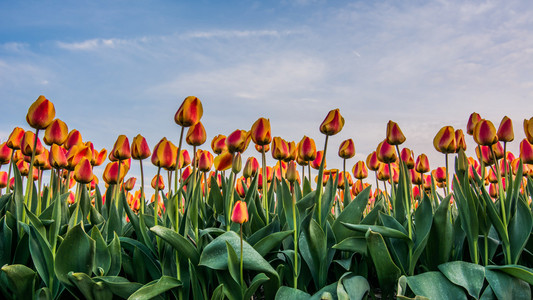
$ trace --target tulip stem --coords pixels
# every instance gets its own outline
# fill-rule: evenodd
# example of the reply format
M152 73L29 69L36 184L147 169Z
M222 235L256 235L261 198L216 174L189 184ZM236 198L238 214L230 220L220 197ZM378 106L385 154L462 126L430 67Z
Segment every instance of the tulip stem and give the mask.
M296 212L296 196L294 188L294 183L291 183L292 201L293 226L294 228L294 263L293 284L295 289L297 289L298 273L298 236Z
M310 166L311 161L309 161L308 164L308 179L310 186L311 184L311 164ZM303 172L302 175L303 177Z
M38 174L38 183L37 188L38 186L37 201L38 201L37 206L37 215L40 215L42 207L41 198L41 193L42 175L43 171L38 167L37 166Z
M446 196L450 193L449 184L450 186L449 182L448 167L448 153L445 153L445 163L446 175L446 179L445 183L446 185L445 196Z
M162 167L158 167L158 170L156 178L156 184L154 198L154 224L157 225L158 225L158 220L159 204L159 200L158 202L159 196L159 179L161 168Z
M243 225L241 222L240 227L240 275L241 289L243 289L245 285L244 286L243 268Z
M140 164L141 180L141 204L140 208L141 214L142 216L144 213L145 207L146 201L145 203L144 185L144 174L142 160L143 159L139 160Z
M322 227L322 193L323 177L323 173L325 164L326 156L327 146L329 135L326 135L324 149L323 156L321 161L317 183L317 190L318 196L317 194L318 212L318 222L321 227Z
M12 149L12 151L9 166L8 170L7 185L6 192L9 192L10 186L10 180L11 172L13 165L13 160L16 149Z
M262 186L263 202L266 212L265 211L266 221L266 225L270 224L269 223L269 212L268 193L267 172L266 167L267 169L266 163L265 146L261 147L262 159Z
M30 164L29 169L28 176L26 191L26 198L25 202L27 205L29 210L31 211L32 209L32 203L33 181L33 171L34 163L36 152L38 137L39 129L36 129L34 140L34 144L33 146ZM22 216L23 222L26 218L25 210L23 210L23 218Z
M174 185L176 190L176 194L178 191L178 169L181 169L181 166L178 166L178 162L180 161L180 156L182 141L185 127L183 126L181 126L181 130L180 135L179 142L177 150L176 166L175 183Z

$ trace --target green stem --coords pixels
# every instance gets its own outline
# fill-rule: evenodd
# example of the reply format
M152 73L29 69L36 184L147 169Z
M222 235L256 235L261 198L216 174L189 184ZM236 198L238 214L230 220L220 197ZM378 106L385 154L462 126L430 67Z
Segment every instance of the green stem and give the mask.
M448 153L445 153L445 163L446 181L445 180L446 187L445 192L445 196L447 196L450 192L449 186L450 186L449 182L448 167Z
M11 172L13 165L13 160L16 149L12 149L12 151L9 166L8 170L7 185L6 192L9 192L10 188L10 180Z
M177 149L176 164L175 173L176 171L175 178L175 182L174 187L175 185L176 192L178 192L178 169L180 169L182 167L177 165L179 160L182 142L184 132L184 128L186 128L182 126L181 129L178 147Z
M488 264L488 237L486 232L484 235L484 263L486 267Z
M298 232L297 228L296 209L296 197L294 189L294 183L291 183L292 199L292 212L293 216L294 238L294 263L293 282L294 288L297 289L298 273Z
M324 150L323 155L320 166L318 178L317 183L317 190L318 196L317 194L318 212L318 222L321 227L322 227L322 196L323 188L322 190L323 180L323 172L325 164L327 147L327 143L328 141L329 135L326 135Z
M263 204L265 209L266 223L268 226L269 222L269 212L268 193L268 189L267 172L265 149L263 145L262 150L262 188Z
M118 198L120 186L121 181L120 178L121 164L121 160L118 160L118 167L117 182L115 186L115 188L113 200L118 213Z
M311 161L309 161L308 164L308 180L311 185L311 167L310 165ZM303 172L302 175L303 177Z
M25 203L30 211L31 211L32 207L32 202L33 182L33 170L34 162L36 151L38 137L39 129L36 129L34 140L34 144L33 146L30 164L29 168L27 184L26 191L26 196ZM25 214L25 210L23 210L23 220L24 222L26 218Z
M53 167L50 171L50 176L49 189L46 201L45 208L46 209L50 205L50 201L52 196L52 188L54 175L55 173Z
M243 267L243 226L241 222L240 227L240 275L241 289L245 288L244 287Z
M38 201L37 206L37 215L40 215L42 207L41 198L41 191L42 179L42 175L43 171L38 167L37 166L38 174L38 183L37 188L38 186L37 201Z
M140 164L141 180L141 203L140 207L141 215L145 214L144 213L146 202L145 202L144 183L144 176L142 160L139 160Z

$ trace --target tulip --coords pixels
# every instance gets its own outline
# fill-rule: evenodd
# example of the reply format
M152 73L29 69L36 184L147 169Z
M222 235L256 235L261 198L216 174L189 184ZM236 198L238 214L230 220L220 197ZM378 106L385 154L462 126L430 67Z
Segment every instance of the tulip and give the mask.
M334 135L341 131L343 127L345 122L343 117L341 115L339 109L335 109L330 111L320 126L320 132L326 135L331 136L329 135Z
M44 148L41 143L39 138L37 137L36 145L35 150L35 154L34 151L35 140L36 136L33 132L27 131L23 136L21 142L21 150L22 154L29 156L41 154L43 151L44 153Z
M152 179L151 184L152 188L156 189L157 186L157 189L162 190L165 188L164 180L162 175L157 175Z
M304 136L298 145L298 157L306 161L312 161L316 159L317 155L316 146L314 140L306 136Z
M414 169L410 169L411 180L412 184L417 185L421 185L423 182L422 178L422 174L418 172Z
M0 145L0 165L7 164L10 162L13 151L12 149L8 147L7 142L6 142Z
M256 175L259 168L259 163L257 159L253 157L249 157L246 162L244 168L243 172L243 176L246 178L251 178L255 176Z
M494 161L493 156L489 147L487 146L478 146L480 147L476 147L475 151L478 159L480 162L483 161L483 163L487 166L494 164Z
M211 143L211 147L214 153L216 154L220 154L225 151L227 151L226 138L226 136L222 135L218 135L214 137Z
M49 151L45 148L43 153L40 154L35 156L34 161L34 165L41 168L43 170L49 170L51 167L49 163Z
M126 191L130 191L131 190L135 187L136 179L135 177L130 177L129 179L124 182L124 188Z
M270 149L270 145L266 145L262 146L258 145L255 145L255 149L260 153L262 153L264 151L265 153L269 151Z
M213 164L214 158L212 154L208 151L207 150L203 150L198 157L198 169L203 172L209 172Z
M188 131L186 135L186 141L189 145L194 146L199 146L206 142L206 132L204 127L201 122L199 122L189 127Z
M181 182L185 182L189 177L192 173L192 168L189 166L187 166L183 171L181 178Z
M288 162L296 159L297 153L297 149L294 141L289 142L287 141L286 140L288 151L288 156L283 160L286 162Z
M271 129L269 119L261 118L260 118L252 125L251 132L251 138L254 142L256 144L262 146L270 144L271 140L272 140L271 135Z
M184 127L189 127L199 122L203 114L203 107L201 101L196 97L192 96L188 96L184 100L176 113L174 118L176 123L177 124Z
M466 151L467 147L465 140L464 134L462 130L461 129L457 129L455 132L456 148L456 152L458 153L461 148L464 151Z
M357 180L352 186L351 192L354 197L358 195L365 187L362 181L363 180Z
M367 168L373 171L377 171L379 168L381 164L382 163L378 160L376 151L373 151L372 153L368 155L366 161Z
M390 179L390 172L389 167L385 164L381 164L377 172L377 179L381 181L386 181Z
M6 187L7 187L8 179L7 181L8 176L7 172L3 171L1 172L0 173L0 189L2 189Z
M478 122L474 128L473 135L474 139L478 145L489 146L493 145L494 143L498 142L498 137L496 133L496 130L493 124L487 120L483 119Z
M176 159L177 153L174 145L165 138L162 138L155 146L152 152L151 160L154 165L158 167L165 168L170 168L176 164Z
M224 152L214 158L214 165L216 170L219 171L223 171L229 169L232 165L233 159L233 155L228 152Z
M180 154L178 159L177 166L179 169L183 168L191 164L191 159L188 151L184 149L180 151Z
M236 130L230 134L226 139L226 144L229 152L232 153L238 152L242 153L247 148L249 143L251 139L250 133L244 130Z
M296 164L294 161L290 161L288 164L286 175L286 179L291 183L294 183L298 178L298 173L296 168Z
M104 147L101 151L97 152L93 152L93 156L96 156L94 166L100 166L105 160L107 155L107 151Z
M498 193L499 193L497 184L491 183L489 186L489 194L491 198L496 199L498 197Z
M397 159L396 153L394 148L392 145L388 144L386 140L383 140L377 147L376 152L378 160L383 163L391 163L396 161Z
M121 181L124 177L126 172L120 170L120 175L119 172L119 163L117 162L111 162L107 164L102 176L105 182L109 185L116 184Z
M496 159L500 159L504 157L504 150L501 144L502 143L497 142L490 147L492 150Z
M138 160L142 160L147 158L150 157L151 153L150 149L145 138L139 134L132 139L131 150L131 157L134 159Z
M452 126L443 126L439 131L433 140L433 144L436 150L442 153L446 154L451 153L455 153L457 146L455 136L455 132Z
M431 190L432 186L432 176L428 174L429 175L423 175L423 186L424 190Z
M321 150L316 152L316 158L312 161L310 162L310 166L314 169L318 170L320 167L321 162L323 157L323 151ZM324 168L326 168L326 162L324 162Z
M22 176L27 176L29 173L29 164L23 160L19 161L16 164L19 171Z
M16 149L20 149L21 147L21 142L25 132L23 129L19 127L15 127L12 132L8 138L7 142L6 142L8 147L15 150Z
M489 169L488 177L488 181L491 183L497 183L498 181L497 174L492 170L494 169Z
M399 128L398 124L390 120L389 121L387 125L386 135L386 139L387 143L394 146L402 144L406 139L400 128Z
M66 124L67 123L65 123L59 119L56 119L46 128L43 140L46 144L50 146L53 144L62 145L66 140L68 136L68 128Z
M111 152L116 159L121 160L129 159L131 157L130 144L128 138L124 135L120 135L117 139Z
M512 120L507 117L505 115L501 122L497 132L497 136L499 141L508 142L510 142L514 140L514 133L512 124Z
M69 150L66 154L67 162L67 169L70 170L74 170L75 166L79 163L82 158L84 157L88 159L92 159L92 152L89 147L86 146L82 144L77 145L70 148Z
M472 135L475 127L477 123L481 120L481 118L479 114L475 112L470 115L467 125L467 134Z
M406 148L403 148L400 154L400 158L404 163L408 169L413 169L415 164L413 153L410 149Z
M237 174L241 171L242 167L242 161L241 154L237 152L236 154L235 152L232 162L232 172L236 174Z
M523 163L526 164L533 164L533 145L526 139L524 139L520 144L520 159L521 157Z
M66 140L63 145L67 150L74 146L82 143L82 138L81 134L78 130L74 129L69 132L69 133Z
M444 167L438 167L438 168L434 170L434 172L433 176L437 182L442 183L442 182L446 182L446 168Z
M364 161L358 161L354 166L353 165L352 172L355 178L361 180L367 177L368 177L368 171L365 165Z
M235 186L235 190L241 198L244 198L245 196L245 192L243 184L244 179L242 177L238 179L237 178Z
M286 141L280 137L274 137L272 143L272 157L276 160L282 160L288 157L289 156L289 152L288 145Z
M240 200L235 203L231 218L231 221L235 223L242 224L248 221L249 217L246 202L240 201Z
M74 170L74 179L78 182L84 184L90 183L93 179L93 176L92 167L89 160L85 157L84 156L76 166Z
M429 161L426 155L424 154L420 154L417 158L415 165L415 170L418 172L423 174L428 172L430 169Z
M344 141L340 144L338 155L342 158L345 159L349 159L355 156L355 147L354 142L352 139L348 139Z
M41 95L30 107L27 114L26 119L29 125L33 128L38 130L47 128L51 124L55 117L55 109L53 103Z
M49 157L49 162L52 167L57 169L61 169L66 168L68 164L66 155L66 151L63 147L56 145L58 144L53 144L50 150Z
M530 144L533 144L533 117L529 119L530 120L525 119L523 125L526 138Z
M340 189L344 189L345 185L345 181L344 178L346 175L346 181L348 182L348 186L347 184L346 189L353 185L353 181L350 174L343 171L342 171L338 173L337 187Z

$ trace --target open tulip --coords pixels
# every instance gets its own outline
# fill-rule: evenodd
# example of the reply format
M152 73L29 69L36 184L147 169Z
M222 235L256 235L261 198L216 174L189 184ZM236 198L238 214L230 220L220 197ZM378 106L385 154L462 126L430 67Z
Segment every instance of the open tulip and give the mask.
M233 155L228 152L224 152L214 158L214 161L215 169L219 171L223 171L229 169L232 165L233 159Z
M533 145L526 139L524 139L520 144L520 159L521 157L523 163L528 164L533 164Z
M151 153L150 149L145 138L139 134L135 136L132 142L131 147L131 157L134 159L138 160L142 160L147 158L150 157Z
M151 160L154 165L158 167L166 168L170 168L176 164L177 151L174 145L165 138L162 138L159 143L155 145L152 153Z
M504 116L501 122L497 132L498 140L504 142L510 142L514 140L514 132L512 122L512 120L506 116Z
M457 147L454 128L451 126L443 126L439 131L435 137L433 141L434 148L438 151L445 154L451 153L455 153Z
M51 124L55 117L55 109L53 103L41 95L30 107L27 114L26 119L28 123L32 128L39 129L45 129Z
M9 148L14 149L20 149L21 147L21 142L25 132L22 128L18 127L15 127L12 132L9 136L7 141L6 143Z
M82 138L81 134L78 130L74 129L69 132L69 133L66 140L63 145L67 150L74 146L82 143Z
M130 144L128 138L124 135L120 135L117 139L111 152L112 152L114 157L119 160L123 160L131 158Z
M368 171L365 165L364 161L359 161L353 166L352 171L355 178L361 180L367 177L368 177Z
M193 125L199 122L203 114L203 107L201 101L197 97L193 96L189 96L185 98L175 115L175 120L176 124L184 127L188 127Z
M428 157L424 154L420 154L417 158L415 165L415 170L418 172L423 174L429 172L430 168Z
M66 153L67 161L68 164L66 169L73 170L76 166L81 160L84 157L90 160L92 159L92 153L91 148L83 144L79 144L69 149L70 150Z
M398 125L398 124L390 120L389 121L387 125L386 136L386 142L393 146L402 144L406 139L404 135Z
M98 166L102 165L105 160L107 156L107 151L104 147L101 151L97 152L93 152L93 156L95 156L94 165L94 166Z
M330 111L320 126L320 132L326 135L331 136L329 135L334 135L341 131L344 125L345 121L343 117L341 115L339 109L335 109Z
M89 183L93 180L93 176L92 167L90 163L90 160L85 157L84 156L76 166L74 170L74 178L77 182L85 184Z
M256 144L261 146L270 144L271 140L272 140L271 135L271 128L269 120L270 119L260 118L252 125L251 132L251 138L254 142Z
M231 218L231 221L235 223L242 224L248 221L249 217L246 202L240 201L240 200L235 203Z
M66 124L59 119L54 119L50 125L46 128L43 140L46 144L50 146L53 144L62 145L66 140L68 136L68 128Z
M199 146L206 142L206 132L204 127L201 122L199 122L189 127L189 128L186 135L186 141L189 145L194 146Z
M483 119L478 122L474 128L473 135L474 139L478 145L489 146L493 145L494 143L498 142L497 132L492 122L488 120Z
M313 139L306 136L304 136L300 142L298 144L298 157L305 161L312 161L316 159L317 155L316 147L315 143Z
M222 135L218 135L214 137L211 143L211 147L213 151L215 154L219 154L223 152L223 151L227 151L226 138L226 136Z
M377 146L376 151L377 157L380 162L385 163L391 163L396 161L397 159L396 152L393 146L389 144L388 144L386 140L384 140Z
M344 159L349 159L355 156L355 147L353 139L348 139L344 141L343 141L340 145L338 153L339 156Z
M467 134L472 135L475 127L477 123L481 120L481 116L477 113L475 113L475 112L471 114L468 121L466 129L467 130Z

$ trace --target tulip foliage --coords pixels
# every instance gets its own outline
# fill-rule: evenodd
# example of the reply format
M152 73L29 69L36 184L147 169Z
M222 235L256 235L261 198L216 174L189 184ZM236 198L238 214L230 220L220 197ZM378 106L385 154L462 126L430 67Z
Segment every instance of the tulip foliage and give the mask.
M187 97L174 117L180 133L177 146L164 136L152 149L141 135L134 137L131 146L126 136L119 135L108 156L106 148L98 151L74 129L68 133L67 125L55 117L55 106L43 96L30 106L26 119L33 131L16 127L6 143L0 145L0 163L8 166L8 172L0 172L0 293L2 299L391 299L493 299L530 299L533 280L532 198L533 120L524 120L526 139L521 141L519 157L506 151L506 144L514 140L511 120L505 116L498 130L488 121L473 113L465 130L474 137L477 158L467 157L463 132L444 125L433 140L435 149L446 155L446 166L431 169L427 155L402 147L406 137L395 122L389 121L384 139L365 161L349 162L356 155L354 140L336 141L334 136L342 130L345 122L338 109L330 111L318 128L324 136L324 147L317 150L315 141L305 135L297 144L272 135L269 119L261 118L248 130L236 130L226 136L217 134L211 143L213 153L205 149L206 130L200 121L204 109L198 97ZM342 170L325 168L328 143L339 144L338 154L343 160ZM143 160L156 166L157 174L150 174L152 190L145 190ZM260 158L250 157L243 166L241 156L252 141ZM142 176L140 182L126 174L138 165ZM277 163L267 167L265 156L269 150ZM105 163L101 179L92 170ZM370 170L375 174L376 182L366 182ZM43 147L38 134L45 131L44 141L50 148ZM184 149L182 139L187 126L186 142L191 149ZM311 168L318 170L316 180L311 178Z

